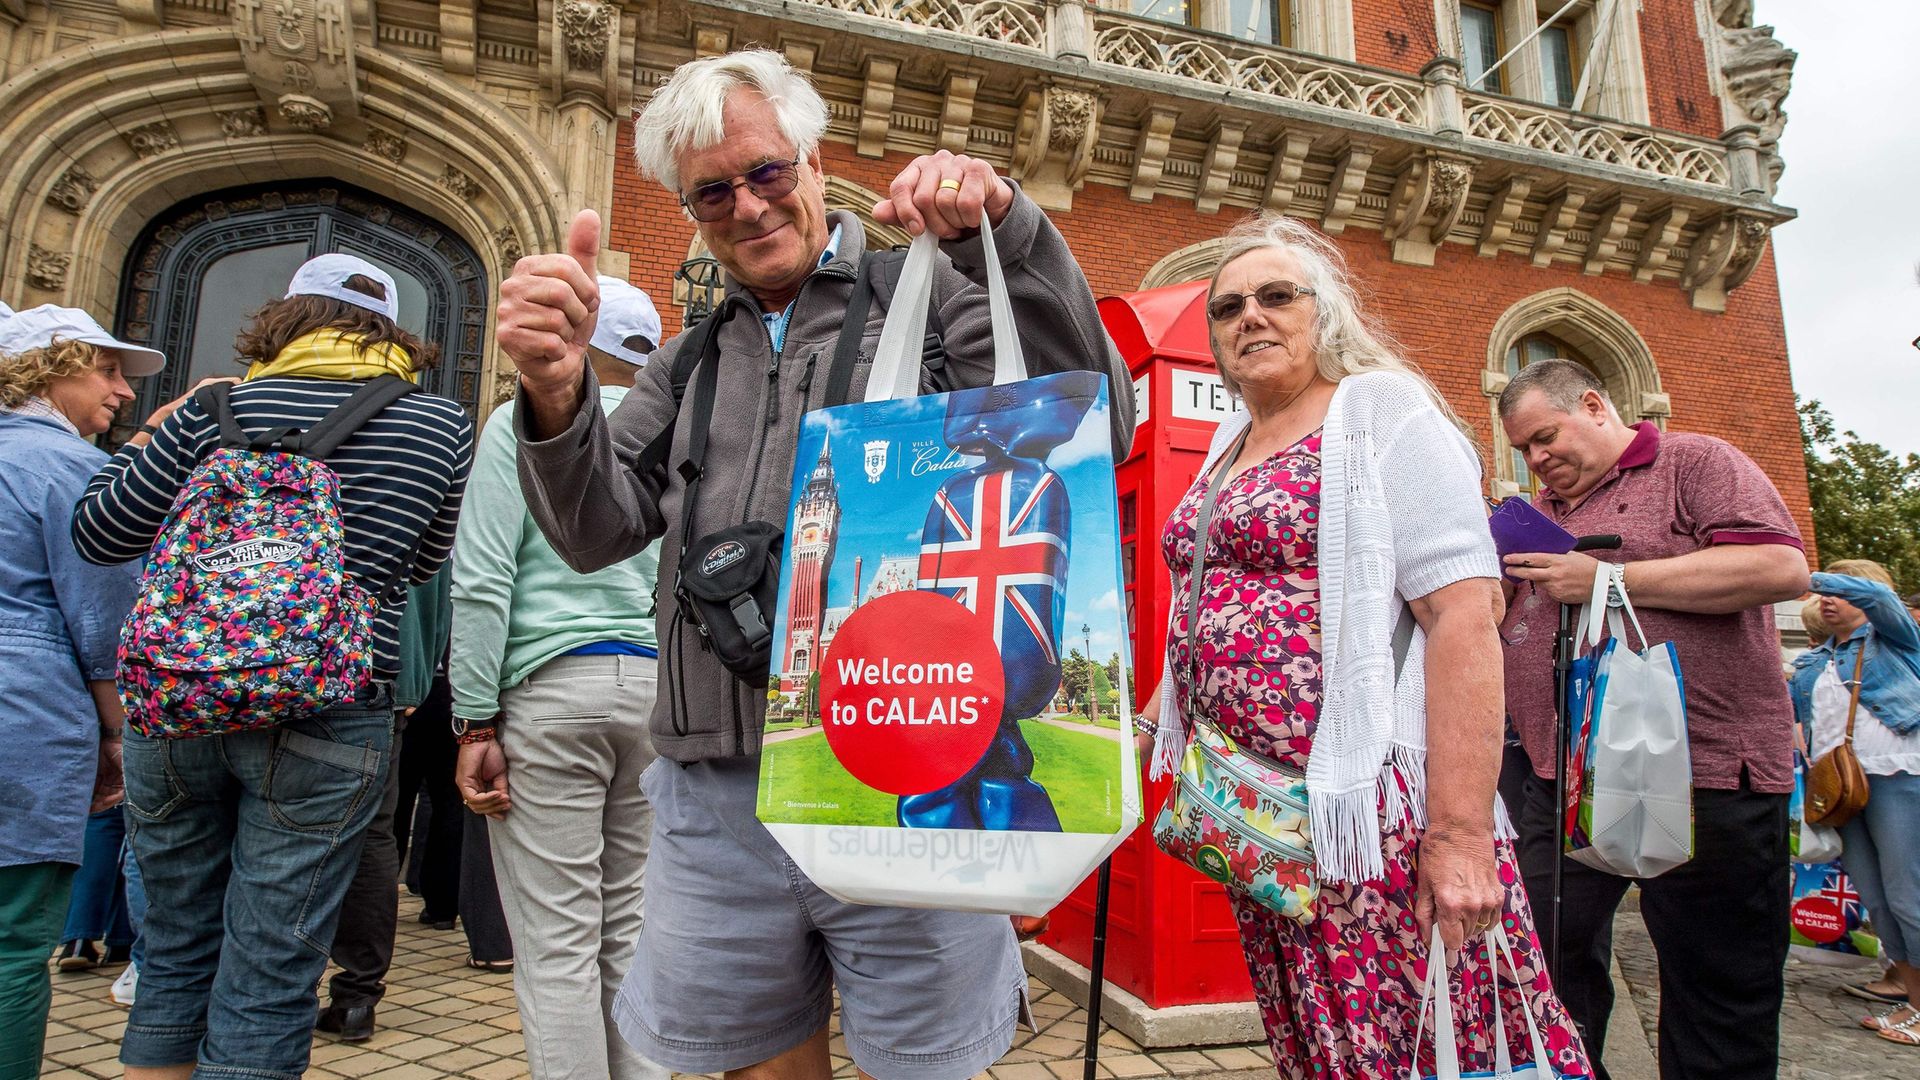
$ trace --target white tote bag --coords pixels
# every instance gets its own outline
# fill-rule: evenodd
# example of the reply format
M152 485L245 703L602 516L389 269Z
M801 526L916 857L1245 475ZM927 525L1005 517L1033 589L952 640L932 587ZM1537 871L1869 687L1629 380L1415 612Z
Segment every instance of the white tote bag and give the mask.
M1583 644L1599 649L1582 716L1575 716L1569 802L1575 816L1566 838L1567 855L1589 867L1626 877L1651 878L1690 860L1693 853L1692 777L1681 668L1672 642L1649 645L1625 590L1623 566L1599 563L1592 597L1581 613ZM1630 648L1624 630L1629 623L1640 640L1640 649ZM1610 633L1601 642L1602 619Z
M1518 987L1518 965L1503 927L1498 922L1487 932L1492 972L1494 1070L1462 1072L1459 1061L1458 1035L1454 1016L1444 946L1437 925L1432 933L1428 953L1428 972L1406 1080L1464 1080L1487 1077L1500 1078L1523 1077L1553 1080L1557 1075L1551 1066L1552 1056L1530 1007L1521 1009L1531 1046L1532 1061L1516 1067L1512 1061L1500 1004L1499 989L1503 971L1511 972ZM1417 1071L1418 1053L1430 1015L1433 1021L1435 1073L1422 1078Z
M1112 613L1124 601L1106 375L1078 370L1029 379L990 231L982 229L995 360L994 386L921 395L921 351L937 249L932 233L916 238L903 265L862 401L816 410L801 420L771 683L788 699L771 715L761 762L758 817L809 879L834 897L853 903L1038 916L1060 903L1141 821L1140 781L1131 726L1125 622ZM1082 712L1062 710L1059 689L1073 654L1088 646L1096 658L1120 657L1111 697ZM1089 686L1110 680L1087 669Z

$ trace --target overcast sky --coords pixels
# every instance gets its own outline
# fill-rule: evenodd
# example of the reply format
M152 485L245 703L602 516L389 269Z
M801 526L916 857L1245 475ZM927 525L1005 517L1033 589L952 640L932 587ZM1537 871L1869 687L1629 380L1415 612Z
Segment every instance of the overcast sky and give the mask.
M1843 5L1805 0L1757 0L1755 22L1776 27L1776 39L1799 54L1785 110L1789 117L1781 145L1786 167L1776 199L1800 212L1799 218L1773 232L1794 382L1800 397L1821 399L1840 425L1899 453L1920 452L1920 353L1910 344L1920 331L1920 120L1920 6L1915 0L1861 0Z

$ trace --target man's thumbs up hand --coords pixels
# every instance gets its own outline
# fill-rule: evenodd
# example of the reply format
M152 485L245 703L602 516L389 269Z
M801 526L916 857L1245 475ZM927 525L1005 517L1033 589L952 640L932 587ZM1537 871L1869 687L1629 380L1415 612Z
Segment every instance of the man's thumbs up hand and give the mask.
M595 328L599 294L595 271L600 245L600 219L593 210L582 210L570 223L565 254L532 255L519 260L512 275L502 284L497 312L497 341L517 367L533 414L526 418L532 431L548 438L570 424L580 405L585 351Z

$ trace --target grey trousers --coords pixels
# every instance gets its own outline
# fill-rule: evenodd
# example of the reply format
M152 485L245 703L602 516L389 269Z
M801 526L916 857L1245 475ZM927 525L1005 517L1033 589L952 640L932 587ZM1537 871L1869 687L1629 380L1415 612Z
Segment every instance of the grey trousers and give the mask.
M546 663L520 685L502 694L498 740L508 763L509 813L488 823L494 867L515 950L515 988L531 1075L536 1080L666 1080L667 1073L629 1048L610 1019L613 1000L628 968L641 927L643 880L653 813L640 788L640 775L655 758L646 726L656 697L656 661L632 656L562 656Z

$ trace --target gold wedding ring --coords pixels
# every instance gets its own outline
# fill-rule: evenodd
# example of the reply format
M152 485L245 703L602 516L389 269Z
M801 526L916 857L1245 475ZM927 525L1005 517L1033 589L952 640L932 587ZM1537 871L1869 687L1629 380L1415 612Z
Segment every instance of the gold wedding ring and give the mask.
M940 181L938 188L940 190L953 190L958 191L961 187L961 183L957 180L951 178L947 178Z

